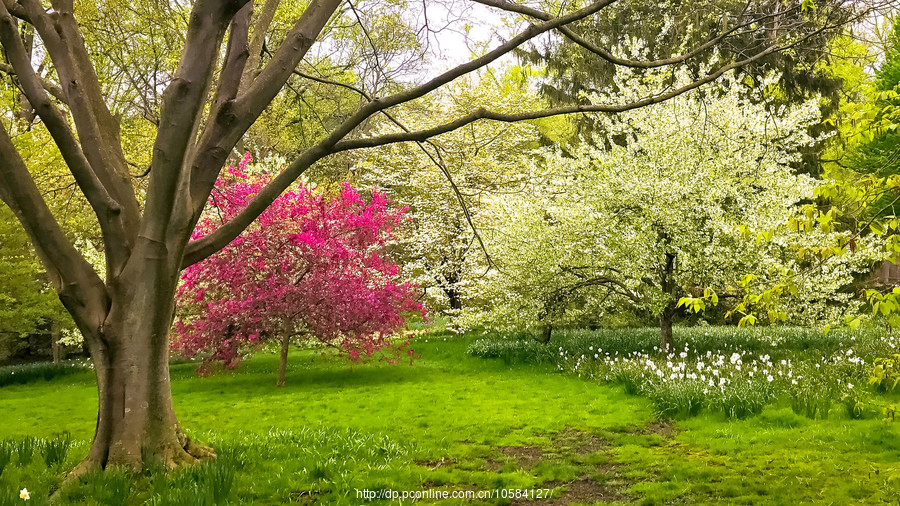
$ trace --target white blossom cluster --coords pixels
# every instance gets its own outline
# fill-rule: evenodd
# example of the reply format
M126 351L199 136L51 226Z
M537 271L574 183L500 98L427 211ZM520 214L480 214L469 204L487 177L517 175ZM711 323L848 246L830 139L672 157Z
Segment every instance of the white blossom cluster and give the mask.
M481 215L485 201L493 194L519 190L522 179L522 155L536 147L539 141L538 126L528 123L477 122L420 144L412 143L395 144L361 152L354 168L361 185L380 187L398 205L407 206L413 220L399 231L400 239L395 250L396 259L403 267L405 277L426 290L428 307L447 309L450 290L462 297L471 278L470 264L483 264L484 258L459 199L461 195L473 220ZM487 107L496 112L520 112L539 109L544 106L534 91L509 78L488 73L479 79L470 77L459 81L429 102L414 104L391 114L411 130L427 129L464 115L479 107ZM378 133L398 132L400 127L383 118L375 128ZM450 180L457 186L460 196L453 189Z
M793 275L798 295L779 308L796 324L834 322L855 303L852 294L840 292L858 272L866 271L870 257L863 254L831 259L811 272L796 252L800 244L820 244L828 240L823 234L777 234L766 241L754 241L755 234L783 226L804 199L811 199L818 182L793 170L791 164L799 160L799 148L814 142L807 129L820 119L815 99L797 106L776 108L747 97L736 82L726 94L692 92L666 102L601 119L601 135L586 143L561 149L546 149L522 162L531 175L527 191L495 196L478 215L497 269L478 279L469 298L485 302L464 312L460 325L506 330L544 325L587 325L634 310L656 314L696 287L713 287L721 294L739 299L744 293L735 287L743 274L754 273L761 283ZM675 257L673 273L664 275L668 254Z

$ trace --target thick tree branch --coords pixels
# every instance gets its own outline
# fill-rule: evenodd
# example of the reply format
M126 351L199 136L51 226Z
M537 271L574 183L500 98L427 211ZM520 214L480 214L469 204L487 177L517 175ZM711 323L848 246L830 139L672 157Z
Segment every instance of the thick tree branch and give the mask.
M193 214L187 220L191 225L198 219L217 176L228 155L243 135L282 88L299 62L305 56L331 16L342 0L313 0L290 32L269 63L247 88L225 108L209 120L198 144L199 148L190 163L191 169L190 195Z
M248 57L250 53L248 42L250 21L253 10L253 1L248 1L234 17L231 22L224 63L220 72L214 107L221 107L236 97L240 86ZM214 117L215 113L211 112L209 117Z
M54 104L44 89L43 84L31 66L31 60L25 48L18 31L18 25L2 3L0 5L0 41L10 62L18 77L23 92L53 138L77 183L95 212L104 235L107 246L106 251L109 264L115 272L123 265L128 256L127 239L121 218L122 206L111 197L84 155L62 112Z
M207 96L218 57L218 53L225 31L238 9L242 8L246 1L230 2L223 0L197 0L192 9L184 50L174 78L163 94L160 118L160 126L153 149L147 202L140 232L142 236L153 242L164 243L173 215L179 193L179 184L184 176L183 169L189 149L192 145L201 121L204 101Z
M57 1L51 14L45 11L39 0L21 0L21 13L37 30L57 73L66 103L70 109L84 154L107 191L122 207L122 213L126 228L132 235L136 233L140 212L120 143L118 125L106 106L99 83L75 20L70 2Z
M0 197L12 210L23 226L62 301L82 329L99 330L106 315L108 298L103 282L68 240L40 193L32 177L8 135L4 125L0 121Z
M313 0L286 36L282 43L273 55L271 60L262 70L241 98L242 106L246 107L254 120L277 94L319 35L327 22L340 5L342 0Z
M259 70L259 64L264 44L268 30L274 18L280 0L266 0L266 1L253 27L253 35L249 47L249 54L241 81L241 91L245 90L256 77Z

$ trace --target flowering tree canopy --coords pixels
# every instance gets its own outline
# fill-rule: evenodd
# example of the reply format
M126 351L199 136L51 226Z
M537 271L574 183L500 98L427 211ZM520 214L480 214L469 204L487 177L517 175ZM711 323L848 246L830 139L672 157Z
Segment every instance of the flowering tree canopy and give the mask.
M467 216L473 219L479 214L483 202L495 194L518 190L521 185L521 153L540 146L540 130L566 131L563 117L518 123L478 122L420 143L395 144L361 151L357 160L361 183L368 187L377 185L387 191L395 201L408 205L415 219L410 227L405 227L397 234L405 271L425 291L430 309L447 309L455 316L461 308L467 273L465 266L469 256L484 257ZM526 70L516 66L503 76L488 71L476 81L471 75L460 79L430 101L398 110L390 119L415 129L431 128L482 103L490 104L491 108L506 113L538 108L545 104L525 82ZM373 126L388 131L398 128L391 120L381 119Z
M708 287L735 298L752 278L780 277L803 270L808 261L797 254L797 248L824 238L791 234L774 237L770 231L799 213L799 202L814 198L815 179L794 173L790 165L799 159L798 148L813 142L806 129L820 117L816 101L774 111L762 97L744 98L735 83L728 92L686 95L662 104L608 118L603 125L608 142L598 137L596 146L582 146L567 154L548 149L531 169L545 179L530 192L497 197L484 224L497 269L483 279L475 296L486 302L482 309L470 311L463 321L465 326L482 325L503 328L594 323L611 307L630 305L659 316L664 346L670 344L672 321L680 295ZM853 260L832 259L812 277L798 278L793 289L803 307L784 308L769 315L776 319L799 318L835 319L834 309L847 307L851 295L840 290L853 280L853 273L866 270L867 255L856 255Z
M344 184L336 196L302 184L282 194L259 218L258 222L218 253L184 270L177 294L179 313L175 323L176 337L174 347L191 356L206 351L229 367L239 364L241 348L274 339L285 340L297 335L343 350L352 360L368 357L389 345L388 338L405 324L404 314L414 312L425 314L423 306L416 301L416 286L399 281L399 268L383 255L395 228L407 220L405 208L392 207L384 194L375 190L365 199L350 184ZM249 177L247 154L237 168L229 167L228 174L219 178L205 214L193 234L195 239L205 236L238 214L270 179L269 173Z

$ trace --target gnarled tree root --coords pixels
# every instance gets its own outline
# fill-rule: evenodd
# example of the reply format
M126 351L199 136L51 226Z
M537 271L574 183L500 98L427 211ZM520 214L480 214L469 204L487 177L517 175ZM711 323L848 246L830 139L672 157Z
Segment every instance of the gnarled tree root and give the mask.
M214 459L218 456L211 447L196 443L179 427L176 430L177 445L173 445L169 448L158 449L139 461L126 463L116 462L104 462L90 455L74 467L66 476L62 484L62 488L76 482L86 474L104 469L110 465L125 466L136 472L144 470L150 459L161 463L165 469L172 470L187 465L193 465L205 461Z

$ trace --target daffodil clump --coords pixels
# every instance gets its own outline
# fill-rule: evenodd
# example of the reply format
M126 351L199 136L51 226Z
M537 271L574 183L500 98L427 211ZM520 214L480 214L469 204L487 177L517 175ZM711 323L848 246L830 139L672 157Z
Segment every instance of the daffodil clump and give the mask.
M558 370L603 381L623 384L630 393L648 395L656 404L660 415L694 415L705 406L723 412L728 416L741 417L760 412L765 404L780 397L803 397L805 391L828 391L829 397L852 390L859 384L864 384L872 364L860 357L850 348L843 353L813 361L786 359L775 360L770 355L739 351L728 353L692 350L689 345L675 352L661 353L657 347L651 352L609 353L598 347L589 346L588 353L573 354L560 345Z
M472 355L538 363L554 362L557 370L589 379L623 386L627 393L647 396L652 400L660 417L688 417L707 409L737 418L758 414L767 404L788 403L797 413L813 418L827 418L834 404L843 404L851 417L863 417L876 411L869 401L872 391L869 380L878 360L900 345L897 336L873 330L826 333L804 329L760 329L746 330L723 327L676 329L676 342L684 343L677 349L664 351L649 342L657 337L653 329L633 329L561 332L556 342L547 346L520 339L482 338L468 348Z

